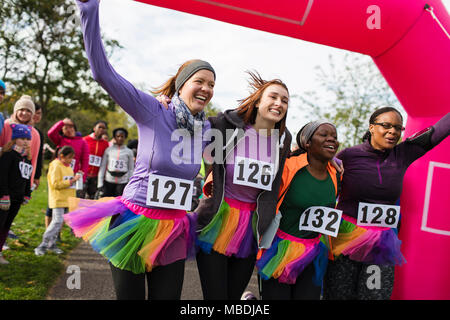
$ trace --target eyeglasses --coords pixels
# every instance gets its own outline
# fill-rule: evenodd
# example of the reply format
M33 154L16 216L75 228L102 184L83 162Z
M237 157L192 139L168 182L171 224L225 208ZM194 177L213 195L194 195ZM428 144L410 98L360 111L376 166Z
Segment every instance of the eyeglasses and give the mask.
M394 129L398 131L403 131L406 129L403 126L399 125L394 125L390 123L386 122L382 122L384 123L371 123L375 125L379 125L381 126L385 129L388 130L392 128L396 128Z

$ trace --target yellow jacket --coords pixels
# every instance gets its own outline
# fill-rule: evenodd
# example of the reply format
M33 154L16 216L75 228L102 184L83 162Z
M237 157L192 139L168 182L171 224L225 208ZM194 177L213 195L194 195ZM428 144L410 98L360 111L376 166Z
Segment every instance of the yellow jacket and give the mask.
M50 163L48 172L47 176L49 193L49 198L48 200L49 208L69 208L68 197L75 197L76 194L75 187L70 185L70 178L74 177L74 173L71 167L63 164L59 159L55 159Z

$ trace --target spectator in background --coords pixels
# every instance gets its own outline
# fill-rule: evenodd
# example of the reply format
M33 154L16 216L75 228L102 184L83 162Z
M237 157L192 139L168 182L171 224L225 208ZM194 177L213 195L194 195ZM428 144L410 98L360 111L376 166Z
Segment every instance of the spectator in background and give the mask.
M5 95L6 90L6 86L4 82L1 80L0 81L0 105L3 102ZM2 113L0 111L0 135L1 133L3 128L4 122L4 117Z
M109 142L101 138L107 129L107 123L102 120L95 122L93 129L93 132L89 135L83 138L86 142L89 148L89 165L87 175L86 184L84 185L85 197L89 199L94 199L97 191L98 179L98 174L104 152L109 146Z
M4 120L3 114L0 112L0 135L2 131L3 130Z
M70 118L66 118L57 122L50 128L47 134L49 138L56 146L58 148L68 145L74 149L75 153L70 165L75 173L79 172L83 173L83 180L86 182L89 158L89 151L87 143L83 139L81 135L77 135L77 128L74 122ZM47 209L45 220L45 224L47 228L52 220L52 209ZM84 197L82 190L77 191L77 197Z
M39 246L34 249L35 255L40 256L44 255L48 251L60 254L64 252L56 246L56 242L61 229L64 223L63 215L69 210L68 197L75 197L75 182L82 177L78 174L75 175L70 165L75 155L74 149L70 146L67 145L57 150L57 158L50 163L47 177L49 189L49 207L54 211L54 218L43 234L42 241Z
M105 150L98 176L98 197L107 196L121 196L126 185L134 172L134 156L133 151L124 144L128 136L128 131L123 128L117 128L113 130L114 145Z
M3 101L5 96L6 91L6 87L5 83L1 80L0 81L0 105Z
M136 139L131 139L133 140L129 140L127 144L127 147L133 151L134 157L135 162L136 160L136 158L138 146L138 140Z
M30 96L24 94L14 105L13 113L10 118L5 121L3 129L0 136L0 147L2 147L8 142L12 139L12 124L17 124L32 125L32 118L35 112L35 106ZM30 183L30 187L34 180L39 152L40 144L40 137L38 131L32 127L31 132L31 141L30 145L31 151L31 163L33 168Z
M38 187L40 183L40 178L42 173L43 161L43 154L44 136L42 132L35 125L39 124L42 118L42 108L40 104L36 103L35 104L35 112L32 118L33 124L33 125L39 134L40 138L40 143L37 162L36 167L36 171L32 187L32 191Z
M14 123L10 125L11 131L11 140L6 143L0 153L0 264L10 264L2 255L3 246L7 239L9 230L14 220L20 209L21 205L29 202L31 194L30 187L30 180L32 172L30 145L32 137L32 126Z

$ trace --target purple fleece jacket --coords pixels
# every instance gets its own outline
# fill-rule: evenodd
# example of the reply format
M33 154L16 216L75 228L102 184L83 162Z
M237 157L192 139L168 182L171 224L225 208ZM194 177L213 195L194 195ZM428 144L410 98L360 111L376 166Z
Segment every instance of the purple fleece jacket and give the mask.
M146 207L146 198L149 173L184 179L193 180L199 172L203 149L207 145L197 136L195 137L197 144L195 148L194 138L191 136L183 141L192 148L183 156L183 152L177 154L181 156L173 160L171 156L173 149L179 150L181 140L171 141L172 134L177 128L174 106L170 103L168 110L152 96L137 89L129 82L118 74L108 62L101 39L99 21L99 2L91 0L85 3L77 1L81 14L81 23L84 36L85 48L94 78L108 93L118 105L122 107L135 121L138 127L139 141L134 173L123 193L124 198L135 204ZM203 126L203 133L211 127L207 120ZM178 163L181 157L186 160L182 163Z
M383 151L375 150L367 140L362 144L345 149L336 156L343 161L344 169L342 188L338 205L338 209L343 210L344 214L357 218L358 204L361 202L395 205L401 195L404 175L408 167L417 159L424 155L425 153L438 144L450 134L450 112L433 125L434 131L431 136L428 146L425 147L420 144L408 141L403 141L390 150Z

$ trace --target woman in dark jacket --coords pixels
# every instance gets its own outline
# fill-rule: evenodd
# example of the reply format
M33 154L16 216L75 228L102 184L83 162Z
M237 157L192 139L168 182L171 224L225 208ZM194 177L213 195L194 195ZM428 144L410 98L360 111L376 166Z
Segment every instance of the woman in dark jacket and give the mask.
M213 185L207 182L205 186L206 198L202 199L196 210L198 217L198 235L197 244L200 249L197 255L197 261L203 293L205 299L239 299L246 287L253 272L258 245L275 215L277 198L284 162L290 151L291 136L285 126L289 97L288 89L284 83L277 79L265 82L258 74L250 73L251 85L254 90L250 96L240 101L240 106L236 109L227 111L209 119L213 128L220 131L220 136L224 138L223 144L211 144L224 146L214 156L212 171Z

